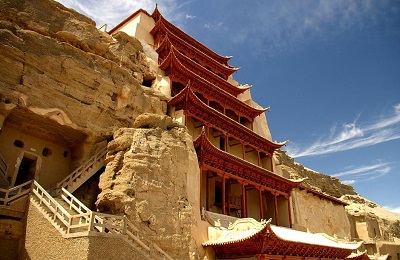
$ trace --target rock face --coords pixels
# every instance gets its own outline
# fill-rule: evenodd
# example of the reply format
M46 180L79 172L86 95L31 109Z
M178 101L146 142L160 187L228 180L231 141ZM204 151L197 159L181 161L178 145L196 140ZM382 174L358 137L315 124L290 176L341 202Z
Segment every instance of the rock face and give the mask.
M307 168L300 164L295 162L293 158L289 157L284 151L277 151L275 154L275 161L278 166L281 170L281 175L287 178L298 179L303 178L307 178L307 180L303 182L304 186L323 192L334 197L340 198L341 196L346 194L351 195L355 195L357 194L352 186L341 183L337 178L326 175Z
M102 190L97 201L97 206L100 211L114 214L125 215L149 238L154 241L166 251L177 259L189 259L188 252L199 254L193 246L194 242L190 230L196 226L195 214L199 215L199 207L198 202L191 200L189 193L195 194L198 190L199 171L196 153L194 149L192 139L184 127L174 122L167 116L145 114L138 117L133 125L138 128L128 128L120 129L114 133L114 140L108 144L107 165L105 172L101 175L99 186Z
M0 113L9 117L8 122L28 131L33 135L46 139L54 139L70 147L80 146L83 142L87 144L76 158L89 153L93 144L104 140L111 136L114 131L121 127L130 127L137 116L145 112L160 114L166 114L166 98L159 93L142 85L143 79L150 80L155 78L154 73L150 71L139 41L122 33L117 34L114 38L96 29L95 24L92 20L56 2L43 0L23 1L1 0L0 5L0 57L2 63L0 67ZM42 122L40 127L35 127L30 121ZM37 116L37 120L29 120ZM56 133L61 133L52 137Z

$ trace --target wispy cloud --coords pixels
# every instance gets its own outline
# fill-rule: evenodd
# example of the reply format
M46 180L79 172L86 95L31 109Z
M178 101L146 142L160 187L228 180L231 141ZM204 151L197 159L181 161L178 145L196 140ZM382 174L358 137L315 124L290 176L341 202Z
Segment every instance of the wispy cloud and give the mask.
M102 0L57 0L58 2L83 14L95 20L98 26L108 23L109 29L113 27L130 15L139 9L143 9L151 13L154 9L156 5L156 2L151 0L139 0L135 1L129 0L118 0L114 1ZM175 0L167 0L157 5L163 15L172 21L177 20L182 20L185 18L191 18L191 16L187 17L183 12L180 12L180 8L184 5L180 4Z
M353 122L343 124L339 130L336 125L330 128L329 134L327 134L308 146L300 147L298 145L289 143L286 150L289 155L293 157L298 157L315 156L344 151L364 147L370 146L393 140L400 139L400 104L398 104L393 107L394 111L389 115L379 118L372 122L358 122L361 117L357 117Z
M188 15L188 14L184 17L187 19L194 19L197 17L193 15Z
M391 205L387 206L384 206L382 207L388 210L393 212L398 213L400 214L400 206L396 206Z
M272 55L279 50L284 50L305 44L310 41L321 40L328 40L332 37L336 36L355 27L360 28L368 26L378 20L377 17L381 17L387 14L388 1L381 1L377 0L363 1L331 0L327 1L323 0L316 1L312 0L296 1L286 1L260 2L257 4L245 6L246 12L252 14L247 16L242 16L236 22L241 24L236 25L230 32L231 41L240 44L253 44L256 50L262 46L268 54ZM237 39L237 34L244 36Z
M385 175L390 172L392 168L388 162L380 162L368 165L364 165L356 168L352 166L344 171L331 175L334 177L341 178L343 183L351 185L357 182L368 181L378 178Z

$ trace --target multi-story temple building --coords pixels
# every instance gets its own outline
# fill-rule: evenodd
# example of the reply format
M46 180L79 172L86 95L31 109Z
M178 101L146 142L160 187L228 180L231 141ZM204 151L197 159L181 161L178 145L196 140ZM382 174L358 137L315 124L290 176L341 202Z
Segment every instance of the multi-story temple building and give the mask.
M4 65L0 71L0 114L0 250L2 259L274 259L318 260L323 259L367 259L367 254L382 253L392 255L394 260L398 251L393 236L380 231L380 223L363 215L353 218L346 213L345 202L317 189L299 175L280 149L286 143L272 141L265 113L268 109L260 106L252 100L249 84L240 85L231 75L239 69L228 64L230 57L219 55L165 19L156 7L151 15L141 8L108 32L101 32L90 19L51 0L5 2L0 17L0 57ZM381 234L389 238L379 247L375 240ZM321 186L334 189L330 179L320 181ZM316 179L329 177L315 173Z
M200 206L206 219L214 219L225 224L238 218L244 218L248 221L239 220L226 231L209 231L209 241L204 241L204 246L213 248L218 258L256 257L260 259L280 259L284 257L292 257L300 259L306 257L345 259L351 252L359 247L360 243L338 243L319 235L314 235L290 229L298 223L293 223L294 216L293 207L293 189L299 192L303 189L342 207L344 203L336 199L301 186L302 179L297 180L286 178L277 173L273 155L275 151L283 146L285 142L278 143L271 140L264 112L268 110L260 107L251 98L249 85L240 85L233 78L231 74L239 69L228 64L230 57L219 55L184 32L164 18L157 7L151 15L140 9L110 31L111 35L121 31L137 38L154 49L156 53L159 72L166 84L158 89L172 99L168 102L169 115L186 126L194 141L200 170ZM247 218L261 221L255 224Z

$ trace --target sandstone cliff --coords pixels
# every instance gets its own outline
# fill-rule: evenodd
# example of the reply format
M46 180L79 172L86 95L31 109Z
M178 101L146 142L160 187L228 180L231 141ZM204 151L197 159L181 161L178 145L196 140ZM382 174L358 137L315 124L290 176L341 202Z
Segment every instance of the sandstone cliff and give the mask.
M43 0L23 1L1 0L0 5L0 86L0 113L15 119L8 121L40 138L55 139L70 147L79 147L82 151L76 151L75 157L84 158L95 148L94 144L110 138L114 131L121 127L130 127L137 116L145 112L166 114L166 98L158 92L142 85L144 79L148 81L155 77L146 61L142 46L138 40L121 33L113 37L96 29L94 21L56 2ZM29 123L29 117L37 121L35 125Z
M156 242L171 255L179 259L186 259L191 255L198 255L192 229L197 230L196 218L199 214L199 205L194 198L198 197L199 177L199 171L196 153L194 149L192 139L185 127L174 121L170 117L151 114L143 114L138 117L134 124L134 128L126 128L120 129L114 133L114 140L108 144L107 165L105 172L100 176L99 186L102 190L97 201L98 209L102 212L107 212L120 215L126 215L147 237Z
M395 237L400 238L400 214L394 213L363 197L356 193L353 187L349 185L341 183L337 178L326 175L307 168L301 164L294 161L294 159L287 155L285 151L278 151L275 155L275 161L283 176L294 179L307 178L303 183L304 186L323 193L340 199L349 204L345 208L350 220L351 228L351 235L354 239L357 237L369 241L372 236L382 240L393 241ZM365 227L366 234L359 234L361 229L357 230L357 223L368 223L369 227ZM373 226L376 221L376 226L375 235L373 232Z

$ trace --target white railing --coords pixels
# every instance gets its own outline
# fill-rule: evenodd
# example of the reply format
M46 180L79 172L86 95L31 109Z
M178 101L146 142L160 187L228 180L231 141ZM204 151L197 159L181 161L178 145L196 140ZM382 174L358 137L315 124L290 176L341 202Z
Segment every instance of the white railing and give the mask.
M7 189L0 188L0 206L6 206L10 205L11 202L29 193L31 189L32 181L29 181L14 187Z
M154 259L165 259L172 260L172 258L158 246L141 235L139 229L134 226L126 217L102 213L94 212L89 209L63 187L61 197L66 204L78 214L71 214L55 199L43 188L35 181L33 181L32 188L33 193L38 200L37 204L44 206L47 212L47 219L52 222L53 226L56 226L60 233L65 237L72 237L92 235L109 236L114 236L124 238L131 242L140 246L146 252L145 256Z
M4 159L1 155L0 153L0 170L4 176L6 176L8 168L8 164L6 163Z
M69 186L73 183L85 173L89 168L93 166L94 163L102 161L107 152L107 147L105 147L102 149L76 169L70 174L63 179L63 180L58 183L57 182L56 188L60 189L61 188L65 188Z

